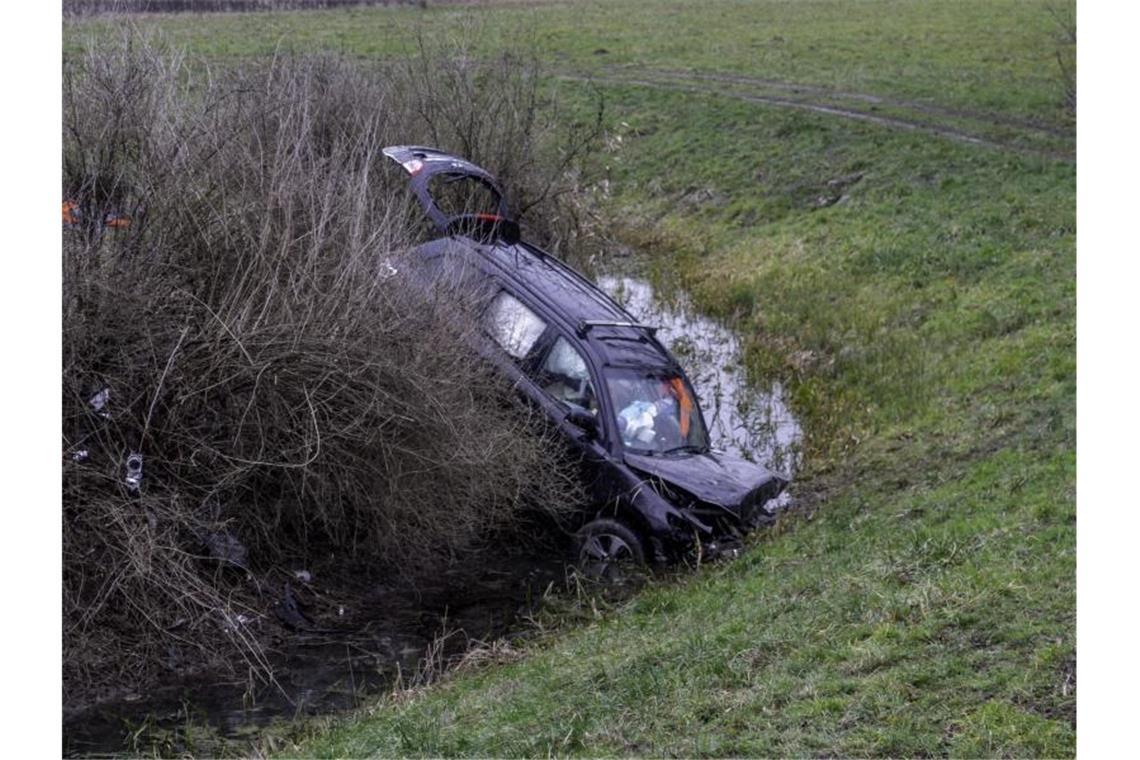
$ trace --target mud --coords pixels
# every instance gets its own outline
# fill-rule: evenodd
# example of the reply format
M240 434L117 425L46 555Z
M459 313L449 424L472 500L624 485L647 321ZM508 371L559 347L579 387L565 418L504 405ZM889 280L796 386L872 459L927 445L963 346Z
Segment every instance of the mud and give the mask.
M567 583L560 551L548 548L540 554L517 552L487 560L472 576L472 567L453 567L431 588L381 584L360 594L324 587L317 577L309 584L298 583L297 593L314 625L311 631L288 630L270 616L247 623L274 647L267 654L276 675L272 682L251 680L242 674L223 676L216 673L177 678L144 694L130 693L90 706L64 711L64 756L87 757L120 754L195 755L246 754L264 728L301 716L331 713L357 707L364 698L398 686L422 683L479 642L491 642L523 628L522 618L534 610L546 592Z

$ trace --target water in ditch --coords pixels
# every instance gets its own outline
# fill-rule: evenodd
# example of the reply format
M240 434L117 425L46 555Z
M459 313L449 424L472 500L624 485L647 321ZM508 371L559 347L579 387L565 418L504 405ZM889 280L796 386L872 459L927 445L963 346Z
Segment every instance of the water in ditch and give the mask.
M677 292L661 298L647 279L624 275L604 275L598 279L599 286L628 310L639 322L657 327L657 335L681 363L693 384L700 401L714 447L736 453L775 472L790 475L797 469L802 429L789 410L781 384L775 383L758 387L747 382L740 337L724 324L696 312L683 292Z

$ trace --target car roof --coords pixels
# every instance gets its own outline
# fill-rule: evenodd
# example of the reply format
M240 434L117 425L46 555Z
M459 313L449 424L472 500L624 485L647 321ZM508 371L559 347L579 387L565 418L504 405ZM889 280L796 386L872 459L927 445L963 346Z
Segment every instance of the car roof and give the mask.
M587 346L601 364L640 367L648 369L677 369L676 361L654 336L654 326L642 325L625 309L583 275L568 265L530 244L479 243L461 236L434 240L420 247L420 255L431 257L457 257L480 268L521 296L535 303L547 319L557 322L564 332L572 333L576 343Z
M603 364L681 371L676 361L655 336L653 327L639 324L635 318L587 278L568 265L525 241L509 242L502 239L482 243L469 237L450 235L417 248L420 256L450 258L458 254L462 260L492 274L501 282L511 282L546 313L546 318L558 323ZM450 228L426 186L430 177L437 174L464 175L486 182L499 197L501 214L507 210L502 192L493 176L477 165L440 150L424 146L396 145L382 149L384 154L401 165L408 174L413 192L442 232ZM482 264L471 262L467 252L473 253Z

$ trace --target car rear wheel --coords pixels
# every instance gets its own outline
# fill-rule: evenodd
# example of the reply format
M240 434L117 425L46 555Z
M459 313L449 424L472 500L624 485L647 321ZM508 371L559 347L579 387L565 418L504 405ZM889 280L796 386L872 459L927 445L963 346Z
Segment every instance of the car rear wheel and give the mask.
M579 530L575 538L575 558L578 569L587 577L606 582L621 582L629 577L630 571L645 564L645 556L641 540L634 531L620 521L609 518L598 518L588 523Z

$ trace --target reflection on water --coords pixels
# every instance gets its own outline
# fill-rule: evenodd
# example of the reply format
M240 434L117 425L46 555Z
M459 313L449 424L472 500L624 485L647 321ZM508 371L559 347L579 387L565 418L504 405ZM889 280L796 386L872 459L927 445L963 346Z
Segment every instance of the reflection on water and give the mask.
M747 384L740 342L736 334L725 326L696 312L682 293L668 299L658 299L653 288L647 281L633 277L608 275L598 278L598 285L620 303L640 322L658 327L657 335L680 361L698 393L714 447L735 452L772 470L789 475L797 468L802 429L788 410L780 383L774 383L767 388L757 388Z

